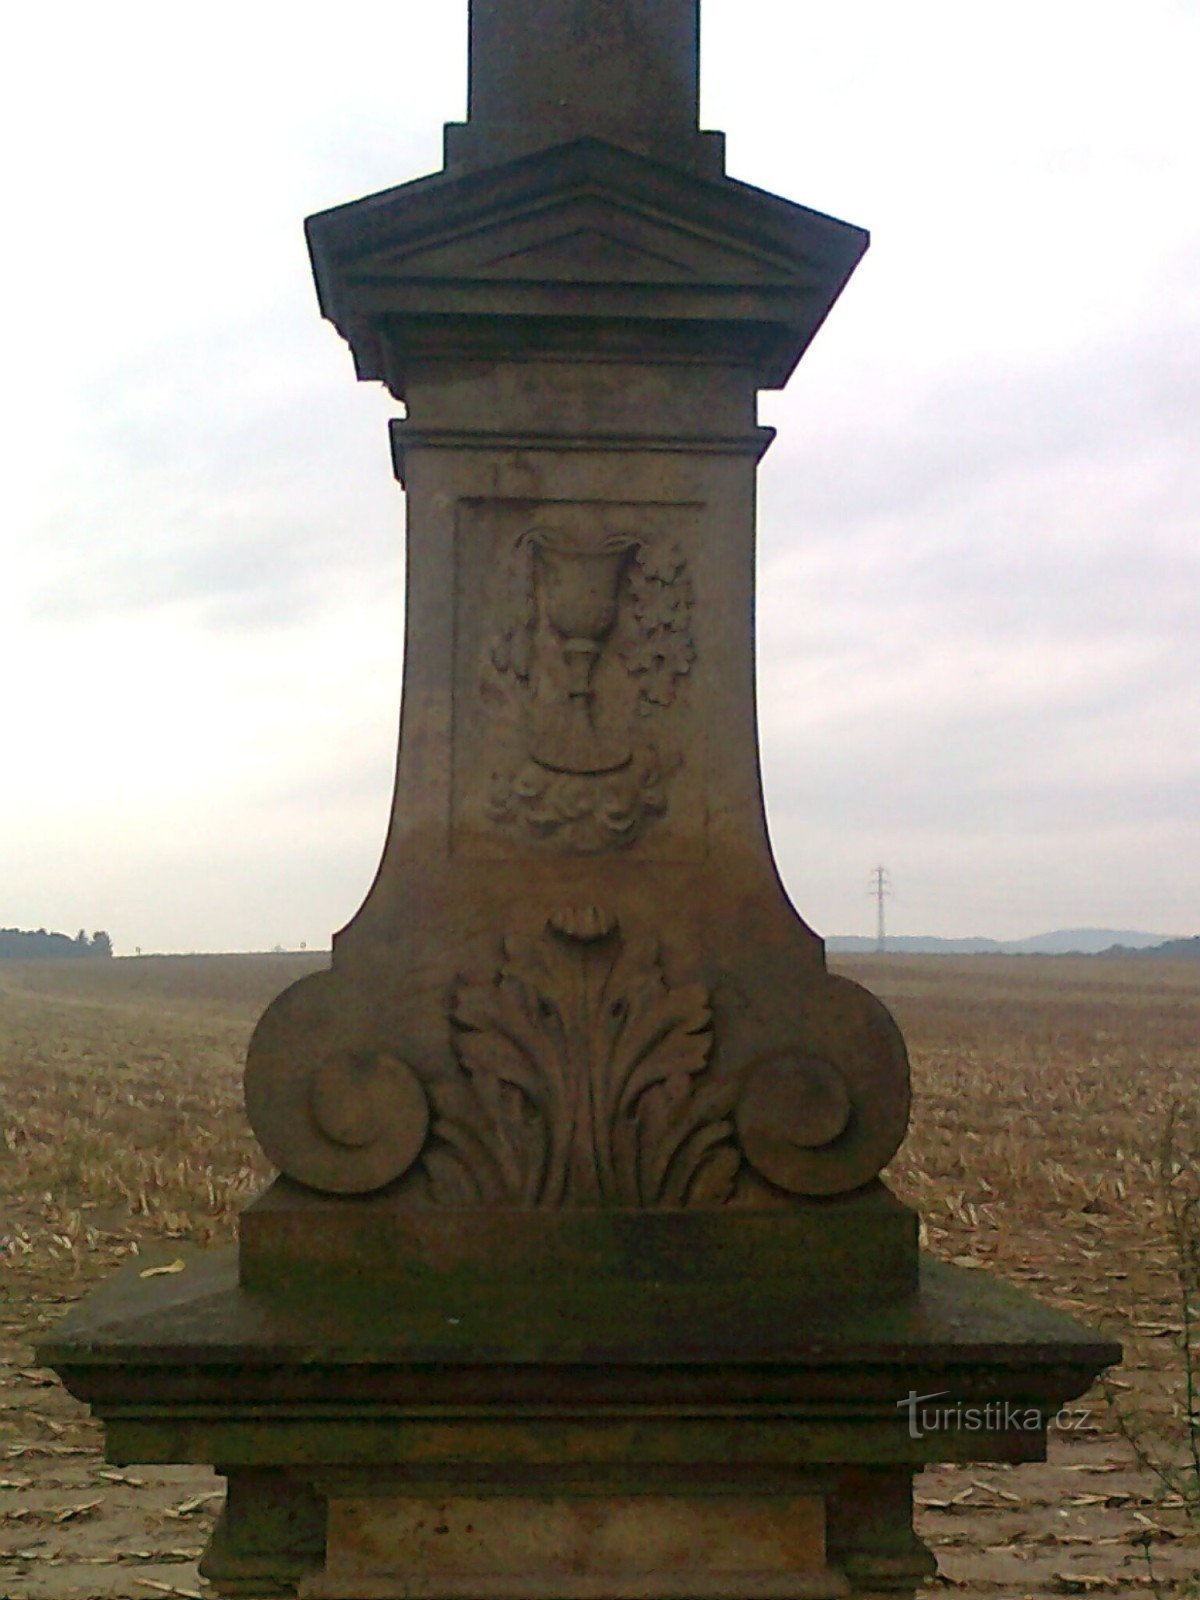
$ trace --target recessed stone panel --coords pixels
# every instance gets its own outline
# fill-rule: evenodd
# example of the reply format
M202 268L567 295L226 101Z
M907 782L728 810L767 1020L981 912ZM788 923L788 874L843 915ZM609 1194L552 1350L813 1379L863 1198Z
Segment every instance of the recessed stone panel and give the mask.
M532 852L574 856L635 852L653 860L696 859L704 852L706 813L704 737L693 688L703 631L695 577L696 507L614 501L464 500L457 517L452 848L461 855L495 859Z
M301 1586L302 1600L721 1600L731 1594L757 1600L821 1600L846 1593L845 1581L825 1568L825 1506L820 1496L653 1495L556 1497L373 1497L365 1495L330 1499L326 1569Z

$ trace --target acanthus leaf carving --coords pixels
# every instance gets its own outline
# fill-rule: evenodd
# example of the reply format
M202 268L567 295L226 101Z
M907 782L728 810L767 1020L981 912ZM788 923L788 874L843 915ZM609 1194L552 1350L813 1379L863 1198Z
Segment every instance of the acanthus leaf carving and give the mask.
M458 1073L431 1086L435 1120L424 1168L432 1200L442 1203L498 1203L550 1208L573 1206L641 1207L719 1205L730 1197L739 1167L733 1120L735 1086L709 1077L713 1021L707 993L699 984L668 984L655 939L624 939L616 920L596 907L559 912L538 937L509 937L493 981L459 987L450 1017Z

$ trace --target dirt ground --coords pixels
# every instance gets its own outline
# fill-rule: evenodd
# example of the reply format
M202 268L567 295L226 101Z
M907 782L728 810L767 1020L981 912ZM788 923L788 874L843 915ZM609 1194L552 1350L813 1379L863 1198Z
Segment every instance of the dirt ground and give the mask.
M1047 1465L931 1469L918 1480L918 1529L938 1557L941 1576L929 1585L975 1600L1064 1595L1184 1595L1200 1571L1200 1468L1188 1454L1185 1343L1192 1313L1178 1283L1161 1178L1161 1133L1172 1105L1200 1102L1200 966L1145 958L912 957L839 961L891 1004L912 1051L916 1105L910 1138L886 1176L902 1197L921 1208L927 1248L959 1264L997 1273L1125 1340L1128 1360L1108 1387L1078 1402L1070 1431L1054 1431ZM241 1117L237 1090L245 1042L262 1005L289 980L320 963L315 957L216 957L0 965L0 1597L4 1600L130 1600L203 1594L195 1567L220 1499L220 1479L197 1469L115 1469L103 1463L99 1430L33 1358L33 1344L80 1294L131 1254L177 1239L205 1243L230 1237L233 1216L268 1176ZM1200 1144L1186 1118L1179 1128L1178 1194L1195 1181Z

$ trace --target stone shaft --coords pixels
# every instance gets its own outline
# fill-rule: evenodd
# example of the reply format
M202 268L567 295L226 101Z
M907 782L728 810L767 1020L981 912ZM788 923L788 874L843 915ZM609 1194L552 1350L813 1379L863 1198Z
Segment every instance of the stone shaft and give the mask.
M699 132L699 0L472 0L470 11L469 122L447 130L448 166L487 166L583 137L593 137L678 165L720 172L723 159L723 138Z
M699 0L531 0L473 0L470 11L470 121L490 137L514 137L545 146L589 134L651 146L660 157L697 133L699 96Z

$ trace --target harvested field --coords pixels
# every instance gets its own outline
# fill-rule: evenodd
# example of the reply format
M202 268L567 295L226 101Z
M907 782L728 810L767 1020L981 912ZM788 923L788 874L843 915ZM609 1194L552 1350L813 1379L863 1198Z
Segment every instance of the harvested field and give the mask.
M1199 1508L1184 1497L1200 1489L1200 1464L1182 1455L1186 1371L1181 1346L1188 1311L1178 1291L1158 1169L1159 1137L1171 1105L1200 1103L1200 966L1144 958L911 957L846 959L836 963L891 1004L911 1046L917 1102L911 1135L887 1176L899 1193L923 1211L928 1248L959 1263L1002 1275L1124 1339L1130 1356L1109 1393L1087 1397L1084 1425L1055 1434L1048 1466L933 1469L919 1481L920 1529L942 1563L940 1586L976 1600L1086 1593L1115 1596L1182 1594L1200 1567ZM227 1240L237 1211L269 1175L240 1114L239 1080L246 1039L265 1002L290 980L323 964L319 956L243 956L0 964L0 1595L7 1600L137 1600L202 1592L194 1565L214 1513L220 1480L195 1468L111 1470L102 1462L98 1429L33 1361L32 1344L70 1302L130 1254L177 1240ZM1174 1189L1195 1188L1200 1141L1185 1119L1177 1139L1191 1153ZM1136 1452L1114 1417L1114 1403L1137 1444L1177 1476L1173 1490Z

